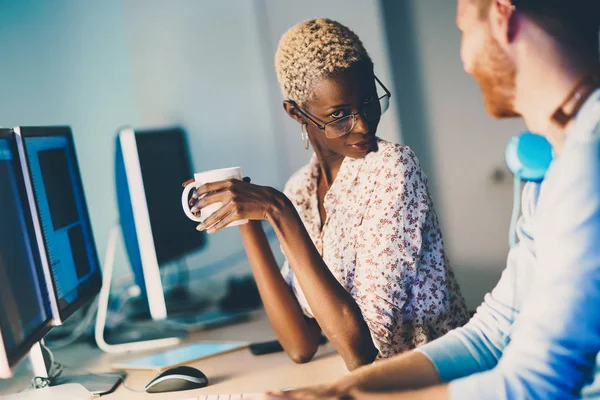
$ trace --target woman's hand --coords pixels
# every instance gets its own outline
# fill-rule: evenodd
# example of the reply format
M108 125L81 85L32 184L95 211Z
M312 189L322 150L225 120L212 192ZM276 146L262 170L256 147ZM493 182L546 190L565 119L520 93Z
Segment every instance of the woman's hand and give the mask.
M222 207L215 212L198 226L198 230L206 230L211 234L219 231L231 223L241 220L266 220L285 203L282 199L284 195L272 188L251 184L248 177L242 181L235 179L208 183L199 187L194 193L190 202L192 213L199 212L203 208L215 203L223 203Z

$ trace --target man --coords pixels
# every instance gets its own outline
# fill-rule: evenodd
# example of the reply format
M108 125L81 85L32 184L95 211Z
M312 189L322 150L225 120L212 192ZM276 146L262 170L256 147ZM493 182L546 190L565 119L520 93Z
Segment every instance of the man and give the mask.
M600 108L599 49L600 0L458 0L457 24L462 33L461 57L465 68L480 84L489 113L498 118L522 116L531 131L544 135L552 143L556 158L541 185L527 184L523 193L523 212L518 229L520 241L509 253L506 269L497 285L468 324L418 349L360 369L334 384L270 395L295 398L416 399L562 399L600 397L600 374L598 367L600 344Z

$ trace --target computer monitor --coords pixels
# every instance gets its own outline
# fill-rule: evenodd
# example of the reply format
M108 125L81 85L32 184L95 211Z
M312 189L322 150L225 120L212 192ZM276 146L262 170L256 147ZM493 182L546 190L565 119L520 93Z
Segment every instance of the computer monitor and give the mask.
M26 183L30 183L27 189L33 205L37 210L38 221L41 228L40 236L47 255L45 268L50 272L49 290L57 299L57 312L54 316L54 324L60 324L99 293L102 283L101 272L92 232L72 135L70 127L16 127L17 141L22 159L22 165Z
M0 223L0 378L10 378L12 374L11 370L50 329L52 324L52 312L41 260L43 256L40 251L34 230L34 221L28 201L16 143L16 139L12 130L0 129L0 208L1 212Z
M147 299L151 317L155 320L165 319L167 315L167 307L160 275L159 267L169 262L180 259L192 252L204 248L205 236L196 232L194 223L187 219L180 207L180 201L183 182L193 176L185 132L180 128L169 128L157 130L135 131L130 127L120 130L116 139L115 169L117 197L122 231L129 259L134 275L136 284L140 287L143 298Z

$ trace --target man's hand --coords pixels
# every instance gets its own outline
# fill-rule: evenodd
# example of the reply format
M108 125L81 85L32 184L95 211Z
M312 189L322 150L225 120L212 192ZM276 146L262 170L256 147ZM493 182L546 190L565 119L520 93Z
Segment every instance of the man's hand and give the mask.
M333 383L325 384L285 391L278 391L270 392L264 395L264 398L272 400L277 399L312 400L315 399L349 399L353 397L348 395L358 387L359 383L354 374L350 374Z
M369 392L358 389L351 389L345 393L337 392L335 388L323 386L283 392L269 393L263 395L262 400L284 400L288 399L303 400L398 400L448 400L448 389L447 385L438 385L431 387L422 389L402 391L395 391Z
M345 390L336 385L327 384L329 385L322 385L286 391L269 392L264 395L263 399L268 400L282 400L286 399L301 400L318 400L339 399L349 399L352 397L348 397L349 389Z
M403 354L362 367L333 383L282 392L274 392L265 394L263 398L272 400L277 399L313 400L320 399L325 400L334 399L375 400L405 399L420 400L448 399L447 385L441 383L436 369L429 359L420 352L408 351Z

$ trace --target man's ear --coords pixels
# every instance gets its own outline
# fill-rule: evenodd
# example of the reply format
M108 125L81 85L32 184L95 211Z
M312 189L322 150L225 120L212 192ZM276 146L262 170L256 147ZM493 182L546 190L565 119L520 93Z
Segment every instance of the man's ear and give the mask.
M512 5L512 0L494 0L490 14L490 24L493 37L499 42L502 47L505 47L513 43L518 33L519 24L518 23L518 11L514 5Z
M305 124L306 122L305 118L304 117L294 105L291 101L287 100L283 100L283 107L286 112L292 119L301 124Z

